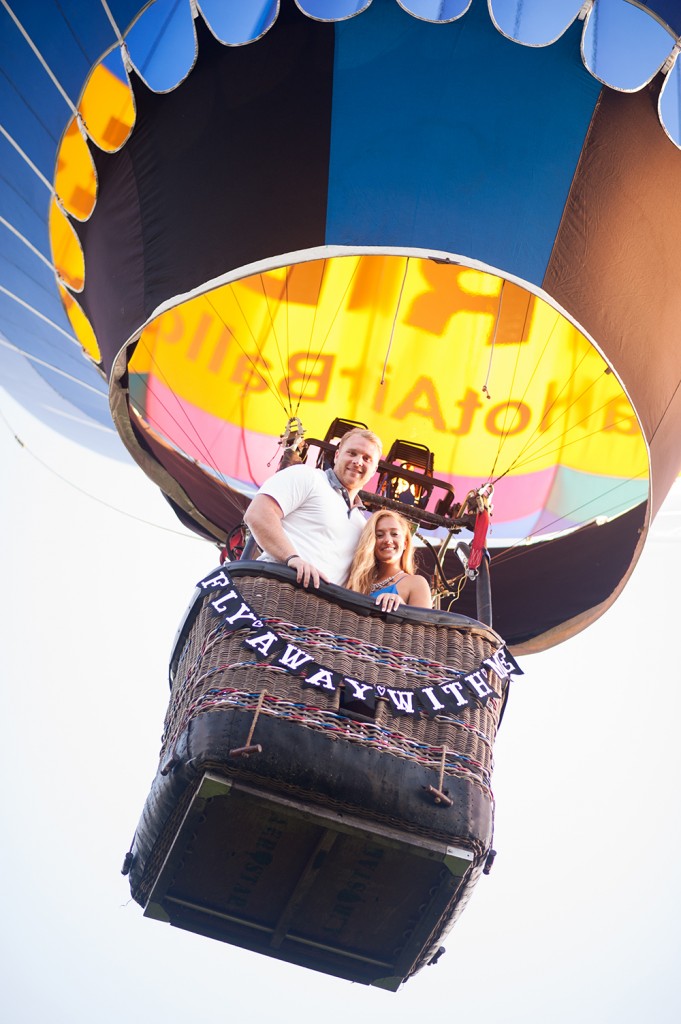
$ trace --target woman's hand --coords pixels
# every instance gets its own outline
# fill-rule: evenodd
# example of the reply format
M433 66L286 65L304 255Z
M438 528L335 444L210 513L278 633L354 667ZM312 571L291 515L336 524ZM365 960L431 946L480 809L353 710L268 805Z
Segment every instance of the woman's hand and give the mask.
M377 596L376 599L376 603L380 608L384 612L396 610L399 606L405 604L405 602L399 594L391 593L385 593Z

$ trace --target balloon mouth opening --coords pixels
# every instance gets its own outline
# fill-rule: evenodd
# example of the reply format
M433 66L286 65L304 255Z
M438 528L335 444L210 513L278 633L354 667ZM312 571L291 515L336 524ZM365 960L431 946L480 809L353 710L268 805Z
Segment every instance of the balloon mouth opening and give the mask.
M648 450L635 412L619 380L591 340L542 294L487 269L438 254L320 250L313 254L296 254L211 286L164 309L148 323L128 351L125 401L115 395L123 353L114 372L112 407L119 431L138 448L149 440L180 455L193 471L248 496L276 469L277 441L289 417L299 416L308 435L322 439L335 416L363 422L382 437L386 450L396 438L420 443L434 453L436 475L451 482L459 496L492 480L496 487L491 545L521 540L529 543L573 531L589 523L608 522L648 500Z

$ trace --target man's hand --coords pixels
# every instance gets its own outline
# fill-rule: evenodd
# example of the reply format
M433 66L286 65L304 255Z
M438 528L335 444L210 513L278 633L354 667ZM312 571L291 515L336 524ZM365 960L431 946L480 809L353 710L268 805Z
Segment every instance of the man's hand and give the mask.
M317 569L313 563L305 561L301 557L296 555L294 558L289 558L288 565L296 571L297 577L297 582L307 588L312 584L314 588L318 588L320 581L328 582L327 577Z

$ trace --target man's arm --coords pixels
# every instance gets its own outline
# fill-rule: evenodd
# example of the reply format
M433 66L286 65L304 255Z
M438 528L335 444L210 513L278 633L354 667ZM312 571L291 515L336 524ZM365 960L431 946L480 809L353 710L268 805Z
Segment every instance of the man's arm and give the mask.
M317 569L315 565L302 559L295 550L282 525L283 512L276 500L265 494L256 494L244 515L244 521L252 533L259 547L277 561L289 564L296 572L298 582L307 587L311 581L314 587L318 587L320 579L328 582L327 577Z

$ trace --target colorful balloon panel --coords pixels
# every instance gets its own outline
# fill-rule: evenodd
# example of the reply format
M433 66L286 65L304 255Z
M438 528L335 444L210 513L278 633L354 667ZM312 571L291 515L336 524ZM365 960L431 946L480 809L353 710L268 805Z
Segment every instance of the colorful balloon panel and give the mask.
M109 10L69 3L0 16L3 179L0 183L3 271L0 314L5 339L76 403L84 423L108 424L99 367L109 375L115 422L130 451L195 527L223 540L255 486L272 470L277 436L289 414L301 415L309 435L322 436L335 415L368 421L386 440L405 436L433 447L437 474L454 484L459 498L485 481L495 482L493 535L498 624L514 643L546 645L583 627L609 605L631 570L648 524L679 467L681 358L672 342L680 313L675 280L680 235L678 125L675 4L597 0L585 19L579 3L352 0L204 2L193 20L190 5L158 2L143 10L132 0L110 0ZM584 586L582 558L598 549L599 572ZM517 583L534 596L515 608Z
M647 492L647 451L634 412L615 375L579 330L543 300L495 276L476 270L414 257L354 255L295 264L238 280L166 311L144 329L128 365L134 412L158 437L200 463L207 473L257 487L271 473L277 438L290 416L301 415L309 436L320 438L341 409L348 418L366 421L386 440L416 438L436 453L436 471L463 498L470 488L496 481L494 535L505 538L521 520L527 535L571 529L598 516L611 517L645 500Z

